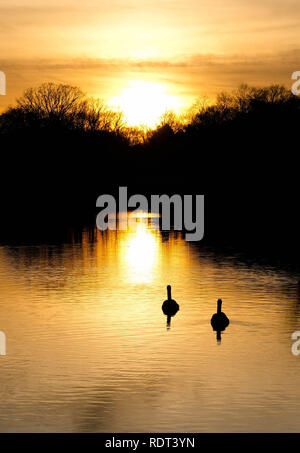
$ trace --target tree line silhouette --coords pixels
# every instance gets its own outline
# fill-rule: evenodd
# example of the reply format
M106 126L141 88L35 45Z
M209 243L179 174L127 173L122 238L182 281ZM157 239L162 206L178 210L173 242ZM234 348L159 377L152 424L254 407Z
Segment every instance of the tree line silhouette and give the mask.
M245 248L249 251L281 259L285 256L297 258L299 252L298 189L297 139L300 116L300 99L284 87L277 85L260 88L243 85L230 93L220 93L212 106L201 100L182 118L168 111L154 130L127 127L122 112L110 110L102 101L89 98L77 87L48 83L36 88L29 88L15 104L0 115L0 130L2 175L2 211L1 232L3 238L27 236L34 240L42 233L47 237L50 233L95 221L95 201L100 194L117 192L119 186L126 185L131 193L153 194L158 193L205 194L205 243L223 247Z

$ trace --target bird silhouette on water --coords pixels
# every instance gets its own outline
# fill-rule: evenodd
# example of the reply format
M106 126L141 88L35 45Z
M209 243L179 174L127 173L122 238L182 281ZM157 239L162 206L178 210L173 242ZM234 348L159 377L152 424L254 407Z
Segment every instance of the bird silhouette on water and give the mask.
M167 326L170 326L171 322L171 317L175 316L179 309L179 306L177 302L171 298L171 287L169 284L167 287L167 291L168 299L164 301L162 305L162 309L163 313L167 316Z
M229 324L229 320L225 313L221 311L222 304L222 300L218 298L217 305L217 313L214 314L211 319L211 324L213 328L214 331L218 331L216 337L218 342L222 341L221 340L221 332L224 331Z

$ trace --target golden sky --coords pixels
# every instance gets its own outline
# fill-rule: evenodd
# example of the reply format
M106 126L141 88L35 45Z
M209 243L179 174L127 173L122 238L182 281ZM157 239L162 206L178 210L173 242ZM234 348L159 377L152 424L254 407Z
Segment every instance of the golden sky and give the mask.
M49 81L75 84L91 95L103 98L108 101L120 97L132 82L157 84L163 88L166 95L174 96L182 104L189 104L200 95L212 97L219 91L233 88L242 83L259 85L273 83L283 83L287 86L291 86L291 73L300 69L300 21L299 0L84 0L0 0L0 70L5 72L7 77L7 96L0 96L0 111L10 104L28 87Z

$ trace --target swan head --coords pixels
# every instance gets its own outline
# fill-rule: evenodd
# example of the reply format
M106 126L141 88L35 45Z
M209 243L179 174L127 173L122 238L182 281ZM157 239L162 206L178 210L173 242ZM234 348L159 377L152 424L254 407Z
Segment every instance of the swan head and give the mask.
M222 312L221 311L222 304L222 300L220 299L218 299L217 303L218 313Z
M171 286L169 285L168 284L167 289L168 299L171 299Z

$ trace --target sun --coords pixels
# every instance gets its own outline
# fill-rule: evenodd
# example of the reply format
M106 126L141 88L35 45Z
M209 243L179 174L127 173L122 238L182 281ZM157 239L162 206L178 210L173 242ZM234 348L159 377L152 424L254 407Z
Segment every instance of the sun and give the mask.
M168 110L179 111L181 107L181 102L177 97L168 93L166 87L160 84L156 83L141 81L131 81L126 88L124 88L120 95L112 98L109 102L110 107L121 109L120 110L124 113L126 121L129 126L142 126L155 127L159 122L160 117Z

